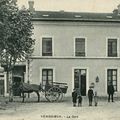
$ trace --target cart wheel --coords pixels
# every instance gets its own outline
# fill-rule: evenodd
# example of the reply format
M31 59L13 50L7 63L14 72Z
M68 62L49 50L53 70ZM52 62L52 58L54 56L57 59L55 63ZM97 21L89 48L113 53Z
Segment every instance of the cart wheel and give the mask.
M50 102L53 102L61 100L63 95L62 92L62 90L58 87L54 87L50 88L47 92L46 90L45 95L46 99Z

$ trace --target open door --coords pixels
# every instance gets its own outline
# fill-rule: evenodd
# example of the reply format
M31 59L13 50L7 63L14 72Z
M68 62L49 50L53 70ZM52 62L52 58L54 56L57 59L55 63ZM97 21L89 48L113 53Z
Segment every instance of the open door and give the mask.
M20 96L21 95L18 88L19 88L21 80L22 80L22 77L21 77L15 76L17 77L13 77L13 95L16 96Z
M74 69L74 88L77 89L78 89L80 95L81 94L82 96L86 96L86 69Z
M0 80L0 96L4 96L4 80Z

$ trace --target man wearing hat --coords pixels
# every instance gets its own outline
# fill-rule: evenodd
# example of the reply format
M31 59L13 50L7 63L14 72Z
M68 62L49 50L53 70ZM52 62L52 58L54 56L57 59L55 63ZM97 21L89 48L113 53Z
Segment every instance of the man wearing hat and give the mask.
M92 103L94 94L92 88L92 86L90 86L88 92L89 105L90 106L92 106Z
M113 99L114 89L114 85L113 87L112 82L108 82L108 90L107 88L108 96L108 102L110 102L110 97L113 103L114 102Z

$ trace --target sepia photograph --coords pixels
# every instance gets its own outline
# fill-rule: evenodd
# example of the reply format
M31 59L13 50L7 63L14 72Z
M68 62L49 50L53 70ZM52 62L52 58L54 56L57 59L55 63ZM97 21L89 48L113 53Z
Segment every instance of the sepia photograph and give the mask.
M0 120L120 120L120 46L120 0L0 0Z

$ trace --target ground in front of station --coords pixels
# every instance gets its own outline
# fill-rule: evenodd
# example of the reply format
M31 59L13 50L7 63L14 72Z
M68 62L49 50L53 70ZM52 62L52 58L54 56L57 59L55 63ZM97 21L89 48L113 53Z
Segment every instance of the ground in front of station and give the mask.
M65 97L63 101L58 103L57 102L53 103L48 102L44 99L41 99L41 102L36 102L37 100L37 98L27 98L25 99L25 103L22 103L22 98L14 98L14 102L8 102L8 98L4 98L0 97L0 120L120 120L120 99L116 98L114 102L107 102L107 98L104 98L100 97L99 99L98 106L89 106L88 103L88 99L87 97L83 97L83 100L82 107L73 107L72 104L72 98L70 97Z

